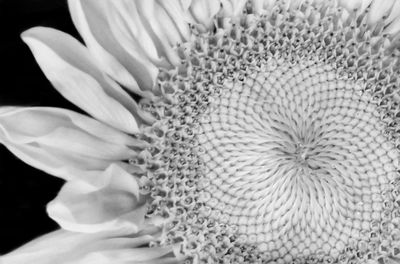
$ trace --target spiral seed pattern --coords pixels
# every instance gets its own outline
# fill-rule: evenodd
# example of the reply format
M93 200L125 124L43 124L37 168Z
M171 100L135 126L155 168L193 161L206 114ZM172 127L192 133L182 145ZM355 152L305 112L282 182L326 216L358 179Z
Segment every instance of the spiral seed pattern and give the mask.
M310 62L294 66L284 63L275 63L275 67L248 77L246 83L232 84L215 101L216 108L207 114L208 120L201 123L202 133L199 137L199 142L207 151L202 157L208 170L206 176L212 184L205 191L210 199L206 203L221 215L218 220L238 227L238 232L268 251L278 250L283 258L287 254L293 256L305 251L314 254L323 249L326 254L336 255L352 240L359 240L363 232L369 230L370 222L379 220L383 205L381 194L388 185L388 174L396 174L394 164L399 157L395 147L382 134L383 129L375 106L368 102L368 98L360 93L360 89L353 81L338 79L331 67Z
M302 4L296 9L287 9L280 0L265 14L257 14L248 3L239 21L227 21L217 15L215 19L215 30L211 32L193 26L193 37L189 42L176 46L183 64L175 69L162 71L157 79L156 98L141 99L140 106L157 120L152 127L146 129L139 139L151 146L131 160L140 179L142 193L151 197L147 217L160 219L165 228L164 236L154 243L163 245L180 244L179 253L187 257L187 263L364 263L369 260L385 263L400 256L400 182L399 157L400 143L399 52L394 44L395 39L382 33L382 22L372 26L366 22L369 10L349 12L343 10L332 1Z

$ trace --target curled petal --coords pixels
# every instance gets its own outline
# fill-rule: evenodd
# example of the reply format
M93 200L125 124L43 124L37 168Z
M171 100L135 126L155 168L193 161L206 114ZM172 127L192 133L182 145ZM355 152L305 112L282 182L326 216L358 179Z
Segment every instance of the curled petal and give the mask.
M93 54L103 69L118 81L137 94L144 96L151 96L151 90L153 87L155 79L158 73L157 67L149 60L143 59L143 57L136 58L131 55L125 50L114 36L107 18L108 6L107 1L87 0L83 1L79 0L69 0L68 3L73 21L89 49ZM128 77L133 75L133 79Z
M159 53L162 57L166 58L171 65L177 65L181 62L175 49L177 44L182 42L183 39L175 23L171 18L163 7L158 3L154 0L149 0L147 1L136 1L137 8L142 20L143 21L147 31L151 33L153 41L156 46Z
M71 232L63 230L59 230L43 236L12 252L0 258L0 263L5 264L72 264L135 264L158 263L162 264L175 263L182 263L173 254L173 247L148 247L149 242L154 241L154 235L143 233L133 235L128 233L124 234L105 232L94 234L86 234Z
M152 38L151 31L147 30L144 24L147 21L142 21L137 8L137 2L123 0L121 1L107 1L108 6L106 15L112 32L114 33L115 37L128 53L137 58L144 60L150 60L156 65L165 67L170 65L160 55L156 45Z
M89 50L94 56L101 68L108 74L117 81L129 89L138 93L142 92L141 91L136 81L131 74L123 64L119 61L97 41L92 32L87 22L86 15L83 11L79 0L71 0L68 1L71 14L76 27L85 41L86 45L88 46Z
M183 40L181 33L178 28L178 24L188 38L189 31L187 23L182 17L184 13L182 9L175 10L173 14L180 13L180 16L175 16L176 22L160 4L152 0L153 1L108 1L107 16L110 27L114 35L129 54L136 58L140 58L144 60L149 59L158 67L168 68L172 65L177 65L180 61L176 52L175 47L177 43L181 43ZM177 1L173 1L166 6L171 6L170 10L176 9L180 5L172 4Z
M134 177L117 165L112 164L103 172L98 175L98 181L102 182L103 186L94 187L81 182L70 181L65 184L56 198L49 204L47 208L49 215L65 229L71 231L93 233L108 230L125 230L130 233L137 233L144 221L144 215L147 209L140 196L138 185Z
M167 2L162 0L158 0L157 3L165 9L165 10L171 18L171 19L174 23L179 31L181 35L184 40L188 40L189 39L191 34L190 29L188 23L194 23L193 17L190 14L188 10L191 3L191 1L177 0L172 0Z
M26 31L22 35L23 40L29 45L36 59L46 76L63 96L96 118L109 124L123 131L130 133L138 132L138 125L133 115L125 106L130 107L133 100L115 83L108 79L100 72L84 47L76 40L70 36L64 33L54 29L37 27Z
M92 179L96 173L105 169L113 162L121 163L137 153L129 147L142 144L133 138L95 120L86 116L64 109L40 107L27 108L19 107L2 107L0 111L0 140L10 151L29 164L48 173L68 180L87 177Z
M221 4L219 0L193 0L191 4L190 9L191 13L196 20L197 22L201 24L207 28L210 28L212 25L213 19L216 14L220 11Z

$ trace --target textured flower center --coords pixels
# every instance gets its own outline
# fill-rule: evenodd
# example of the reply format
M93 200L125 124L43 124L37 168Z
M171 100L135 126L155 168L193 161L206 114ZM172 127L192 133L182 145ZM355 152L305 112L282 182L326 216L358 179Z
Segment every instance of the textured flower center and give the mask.
M202 157L208 170L206 176L212 184L205 190L210 199L205 203L215 210L218 221L238 226L238 232L270 252L277 250L282 258L286 255L295 256L306 251L313 254L322 249L326 254L337 255L351 239L359 241L362 232L367 232L371 221L380 219L383 202L380 194L388 182L387 174L395 172L393 164L398 157L393 145L382 134L383 129L375 106L368 102L367 97L360 94L357 86L353 81L338 79L331 66L315 64L311 62L292 66L282 61L276 68L260 72L248 77L245 83L235 84L225 90L214 102L215 108L207 113L208 120L201 123L202 133L198 140L206 150Z
M381 49L381 44L388 40L377 27L371 29L364 21L366 14L350 14L348 21L342 21L343 11L329 3L311 4L305 3L297 9L286 11L277 4L263 16L253 15L250 7L237 22L228 22L216 17L216 31L200 33L194 28L193 39L177 48L182 60L182 66L170 71L161 72L157 81L160 97L140 101L142 108L154 115L158 120L144 137L154 146L144 152L132 162L147 169L141 180L142 192L150 197L148 217L161 217L165 223L165 234L160 239L159 244L181 244L180 253L195 263L291 263L332 263L336 261L360 263L373 259L382 263L400 253L400 182L398 165L400 142L400 108L397 93L400 82L393 49Z

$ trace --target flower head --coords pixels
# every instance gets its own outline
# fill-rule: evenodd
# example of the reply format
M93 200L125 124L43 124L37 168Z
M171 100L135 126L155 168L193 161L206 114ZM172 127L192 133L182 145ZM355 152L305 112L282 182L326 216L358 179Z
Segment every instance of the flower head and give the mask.
M5 256L6 263L278 263L400 263L400 137L399 56L400 4L395 0L340 1L194 0L144 1L120 0L116 1L70 0L69 5L74 22L85 42L86 47L64 33L48 28L32 28L22 35L47 77L62 95L88 113L89 117L63 109L6 107L0 108L0 141L24 161L68 181L56 199L47 205L49 214L64 229ZM53 247L68 240L73 242L60 250Z

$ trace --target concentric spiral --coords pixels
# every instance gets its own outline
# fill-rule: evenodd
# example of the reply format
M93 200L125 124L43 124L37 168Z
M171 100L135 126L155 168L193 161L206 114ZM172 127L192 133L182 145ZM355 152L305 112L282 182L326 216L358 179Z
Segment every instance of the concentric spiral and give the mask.
M396 173L394 165L399 156L393 145L384 137L376 108L352 81L340 79L330 66L306 62L302 64L291 65L285 62L277 62L274 67L248 77L245 83L233 83L215 100L213 108L201 124L202 133L199 137L199 141L206 151L202 156L208 171L206 176L212 184L206 190L209 196L208 205L220 214L217 220L239 226L239 233L248 236L251 241L259 243L264 250L272 251L277 250L282 258L287 254L295 256L302 252L315 254L322 249L327 254L336 255L348 245L350 240L359 240L362 233L368 232L372 221L379 221L383 203L381 194L389 184L387 175Z
M165 225L165 233L158 244L180 244L179 253L187 257L188 263L361 263L372 260L382 263L400 256L400 172L399 165L400 133L399 62L394 47L382 48L383 43L391 42L378 25L373 28L364 22L369 11L346 13L332 2L304 3L295 9L286 9L279 0L269 11L262 15L252 12L251 3L247 5L239 21L228 21L216 16L215 29L212 33L193 27L193 36L190 41L176 47L182 63L178 68L161 72L157 80L159 97L140 101L141 108L150 113L158 120L142 137L153 146L131 161L137 166L144 168L141 177L141 192L152 197L147 214L149 218L159 217ZM348 20L341 20L347 14Z

